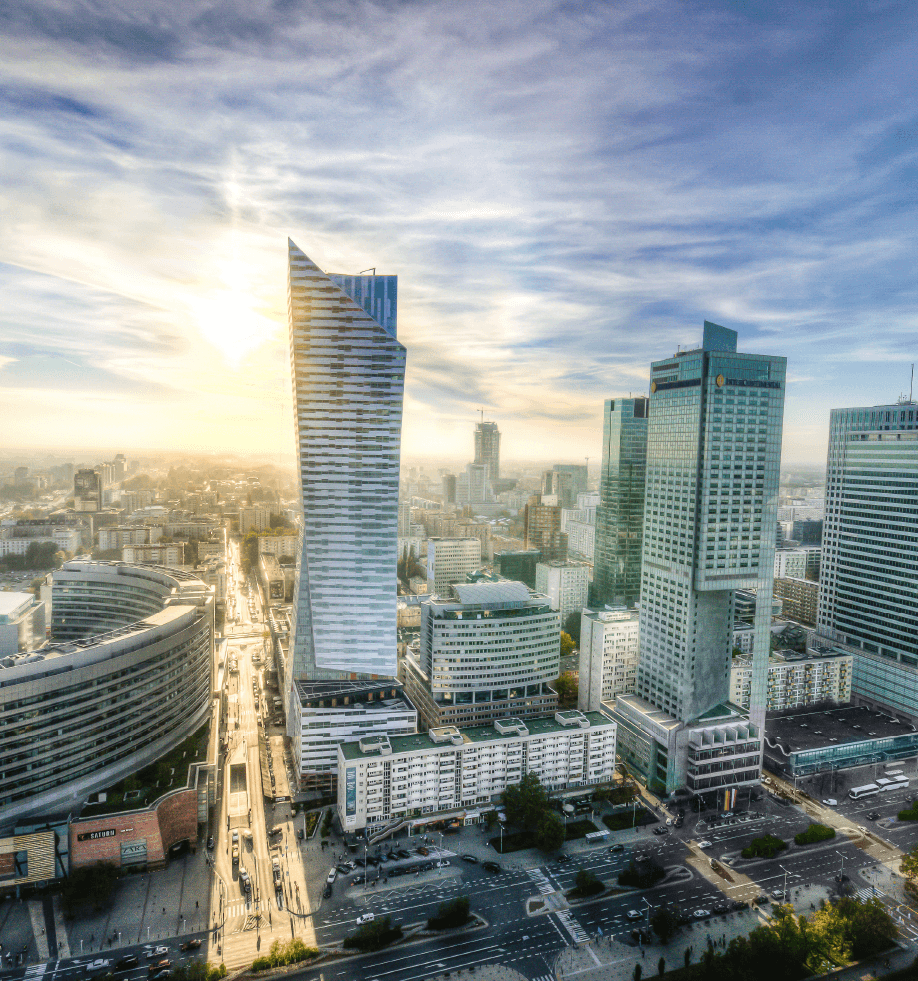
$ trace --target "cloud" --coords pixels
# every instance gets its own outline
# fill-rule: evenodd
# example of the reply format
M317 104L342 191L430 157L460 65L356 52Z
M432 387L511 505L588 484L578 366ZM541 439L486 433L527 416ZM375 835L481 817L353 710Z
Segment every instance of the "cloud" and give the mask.
M913 110L918 12L900 5L777 4L733 6L663 0L573 4L544 0L462 4L349 0L130 4L22 1L0 13L0 263L0 291L14 300L0 315L3 377L54 386L53 355L71 359L112 396L131 378L163 409L161 443L178 418L214 429L200 438L237 447L240 430L218 420L247 417L254 447L269 437L292 446L292 434L278 433L279 405L288 404L284 246L290 234L323 269L352 272L372 266L399 275L399 336L408 349L408 404L439 424L443 440L466 452L465 423L480 405L515 429L505 453L526 457L547 428L566 433L572 456L599 455L602 400L645 387L649 362L699 340L704 318L739 329L741 349L787 355L796 384L788 391L788 417L825 418L838 397L871 403L895 398L888 379L915 357L916 168L918 164L918 117ZM788 458L823 458L826 428L787 427ZM207 399L222 411L179 417L166 410L173 389L181 406ZM13 353L38 337L49 362L42 370ZM406 451L416 426L406 411Z

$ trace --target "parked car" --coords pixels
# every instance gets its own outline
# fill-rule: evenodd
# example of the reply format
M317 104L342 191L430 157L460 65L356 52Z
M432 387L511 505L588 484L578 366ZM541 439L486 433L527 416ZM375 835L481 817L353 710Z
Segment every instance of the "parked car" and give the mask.
M148 971L148 975L153 975L161 971L169 970L171 966L170 962L166 957L149 966Z
M168 948L160 945L161 946L156 946L148 950L146 956L148 960L156 959L168 954Z
M359 916L356 921L358 925L360 925L371 922L375 921L375 913L369 912Z
M460 857L462 860L471 864L478 864L478 860L475 856L468 854L462 854Z
M838 801L833 798L827 798L822 800L822 804L827 806L834 807L838 805Z
M123 957L116 963L115 968L118 971L136 967L140 964L137 955L128 955Z
M653 829L653 834L658 836L665 835L668 833L666 826L659 826Z
M713 842L703 839L696 843L699 848L704 849L709 848L713 846Z
M208 837L207 846L208 850L213 850L215 846L215 840L213 836Z
M436 862L436 867L438 868L447 867L451 864L449 860L441 860Z
M421 846L416 849L418 855L426 856L429 855L429 849L425 846Z
M111 963L109 959L99 958L88 963L85 968L86 973L91 974L99 974L109 972Z
M867 818L870 820L875 821L880 819L880 812L873 811L867 814Z
M331 884L327 884L323 892L323 898L327 899L332 897L333 891L333 887Z
M501 867L498 863L491 861L486 861L482 863L482 868L488 871L495 873L499 873L502 871Z
M403 849L399 849L396 853L400 859L408 859L412 856L409 850Z
M570 863L572 860L571 856L566 854L562 854L556 857L556 863L563 864Z
M711 915L709 910L703 909L699 908L701 909L697 909L693 912L693 916L698 919L706 917Z

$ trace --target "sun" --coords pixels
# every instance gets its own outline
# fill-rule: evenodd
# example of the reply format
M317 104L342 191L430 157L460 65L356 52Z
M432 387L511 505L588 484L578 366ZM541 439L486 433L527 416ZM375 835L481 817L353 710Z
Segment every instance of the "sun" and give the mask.
M274 323L254 310L252 298L241 291L228 290L195 303L195 316L201 336L221 352L226 361L237 366L245 356L268 340L277 328Z

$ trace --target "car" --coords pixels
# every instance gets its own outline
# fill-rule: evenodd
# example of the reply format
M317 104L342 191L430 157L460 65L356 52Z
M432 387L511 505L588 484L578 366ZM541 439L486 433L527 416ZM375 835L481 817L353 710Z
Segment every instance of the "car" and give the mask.
M838 805L838 801L833 798L827 798L822 800L822 804L827 806L834 807Z
M429 855L429 850L426 846L421 846L416 849L417 854L422 855L420 856L425 856Z
M729 908L729 904L722 902L718 902L712 905L712 911L717 914L724 913L728 912Z
M879 812L873 811L867 814L867 819L874 821L879 820L881 816Z
M412 856L409 850L403 849L399 849L396 853L400 859L408 859Z
M160 970L151 976L151 981L166 981L166 979L170 978L172 973L170 968L166 968L161 970Z
M783 900L786 896L786 892L782 889L776 889L771 892L771 897L776 900Z
M563 864L570 863L572 860L571 855L564 854L557 856L556 863Z
M692 915L697 919L703 918L711 915L709 910L700 908L695 910L694 910Z
M647 852L642 851L638 852L633 856L635 861L640 862L649 860L650 856Z
M88 963L85 968L86 972L93 974L107 972L110 968L110 960L102 958L98 958Z
M117 970L124 970L130 968L136 967L140 964L137 955L128 955L123 957L116 963L115 968Z
M672 817L667 817L666 822L665 822L667 826L671 826L673 822L673 821Z
M338 872L337 867L332 867L328 873L326 881L328 884L332 884L335 880L337 876Z
M614 854L621 853L625 851L625 846L621 843L617 843L609 847L608 851L610 854Z
M239 834L238 830L233 830L232 835L232 840L231 838L233 844L238 844L239 840Z
M436 867L440 868L445 867L449 867L451 863L449 860L441 860L436 863Z
M627 916L629 920L638 920L642 918L643 914L639 911L632 909L627 912Z
M160 960L156 963L149 966L148 970L148 974L152 976L164 971L168 971L171 967L171 962L166 958L165 958Z
M180 945L180 951L185 952L199 949L202 944L202 940L198 938L192 939L185 942Z
M391 850L385 854L385 859L388 861L397 861L399 857L397 852Z
M684 823L684 815L678 815L673 826L678 829L682 827Z
M366 867L368 863L362 858L358 858L356 861L356 866L362 869Z
M659 826L653 829L653 834L658 836L665 835L668 833L666 826Z
M374 856L369 856L367 859L368 864L373 866L374 868L379 866L382 860Z
M482 863L482 868L486 870L495 873L499 873L502 871L501 867L498 863L491 861L486 861Z
M359 916L356 921L358 925L361 925L375 921L375 913L369 912Z
M160 945L161 946L155 946L148 950L146 956L148 960L151 960L162 957L168 954L168 948Z
M344 875L348 874L352 870L344 864L340 864L336 866L336 867L339 874Z
M460 857L462 860L471 864L478 864L478 860L475 856L468 854L462 854Z
M215 840L213 836L209 836L207 843L208 850L213 850L215 846Z
M327 899L332 897L333 892L333 887L331 884L327 884L323 892L323 898Z

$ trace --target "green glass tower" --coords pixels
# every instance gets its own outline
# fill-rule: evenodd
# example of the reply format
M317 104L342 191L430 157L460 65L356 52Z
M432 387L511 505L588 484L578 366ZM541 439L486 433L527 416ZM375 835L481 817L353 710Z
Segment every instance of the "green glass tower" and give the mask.
M645 485L649 400L645 397L607 400L604 405L603 450L599 505L596 514L595 560L591 602L594 606L615 605L633 607L640 596L642 536Z

